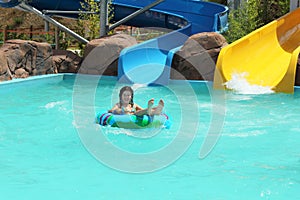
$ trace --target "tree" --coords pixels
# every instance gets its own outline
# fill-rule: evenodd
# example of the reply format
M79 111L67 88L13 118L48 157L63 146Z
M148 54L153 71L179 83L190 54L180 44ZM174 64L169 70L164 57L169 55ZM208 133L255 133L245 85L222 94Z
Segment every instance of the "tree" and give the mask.
M100 9L100 5L99 1L91 0L84 0L83 4L82 2L81 4L82 10L81 8L82 13L79 14L78 23L78 27L80 34L89 40L95 39L95 38L99 37L100 23L100 15L99 17ZM89 12L90 13L85 13L85 12Z
M279 1L271 0L248 0L243 2L239 8L235 10L231 10L229 16L229 30L224 35L228 42L228 44L246 35L260 27L286 14L289 10L289 0L277 0Z

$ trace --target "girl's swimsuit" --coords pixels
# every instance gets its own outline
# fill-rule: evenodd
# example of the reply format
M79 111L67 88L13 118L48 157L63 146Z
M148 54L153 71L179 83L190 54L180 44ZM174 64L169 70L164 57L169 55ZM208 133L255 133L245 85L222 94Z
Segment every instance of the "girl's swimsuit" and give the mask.
M127 109L127 112L135 114L134 113L136 112L136 108L135 103L129 112ZM123 106L121 106L122 113L120 114L125 114L125 110Z

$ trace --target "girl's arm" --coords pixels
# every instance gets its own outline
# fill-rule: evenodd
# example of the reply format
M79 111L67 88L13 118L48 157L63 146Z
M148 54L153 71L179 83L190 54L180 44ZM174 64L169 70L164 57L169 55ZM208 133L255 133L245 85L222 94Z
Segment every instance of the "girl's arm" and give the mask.
M109 113L118 114L122 114L122 110L119 105L119 103L116 103L112 109L108 110Z

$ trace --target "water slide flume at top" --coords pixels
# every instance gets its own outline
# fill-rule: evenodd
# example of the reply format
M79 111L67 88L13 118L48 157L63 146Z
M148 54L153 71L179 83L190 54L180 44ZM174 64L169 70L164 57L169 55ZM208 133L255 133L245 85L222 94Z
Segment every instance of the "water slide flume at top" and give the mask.
M204 2L200 0L164 0L153 8L141 14L126 22L125 25L129 25L137 27L159 27L171 30L168 34L149 40L123 50L120 55L118 65L118 77L121 82L148 84L167 84L170 78L170 71L173 55L178 49L187 39L190 35L201 32L220 32L225 31L228 27L228 8L222 5L208 2ZM113 18L114 22L120 20L138 10L151 4L156 0L112 0L111 4L114 10L114 14ZM80 2L84 0L54 0L50 1L46 0L37 0L35 1L28 1L27 4L41 11L46 10L69 11L79 11L81 8ZM0 0L0 7L16 7L22 2L18 0ZM76 17L78 14L63 14L61 13L56 15L68 17Z
M240 39L223 48L220 53L217 61L214 79L214 88L221 89L225 88L225 84L238 74L243 74L245 79L252 85L258 85L272 88L276 92L294 93L294 87L296 68L298 57L300 50L300 9L297 9L276 20L275 20Z
M118 65L118 77L120 82L147 84L167 85L170 78L170 71L173 55L179 48L187 40L190 35L201 32L221 32L227 29L228 25L227 19L228 15L228 8L223 5L195 0L165 0L149 11L148 11L131 21L127 22L127 25L146 27L160 27L168 29L173 31L164 35L125 49L120 54ZM114 0L114 5L119 5L122 10L128 9L126 10L132 9L132 11L128 11L128 14L153 2L153 0L145 0L141 1L129 0ZM115 12L121 14L121 16L115 15L115 17L121 18L125 17L125 12Z

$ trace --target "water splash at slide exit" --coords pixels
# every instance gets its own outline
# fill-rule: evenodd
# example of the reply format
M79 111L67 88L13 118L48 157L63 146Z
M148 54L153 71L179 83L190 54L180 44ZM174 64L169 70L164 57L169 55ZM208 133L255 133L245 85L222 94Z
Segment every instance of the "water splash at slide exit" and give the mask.
M273 88L268 86L263 86L254 84L250 84L245 77L248 75L247 72L243 72L245 73L238 73L232 74L232 79L223 84L227 87L225 88L227 88L234 91L239 94L270 94L275 92L271 89Z

